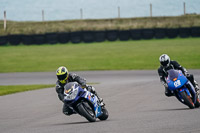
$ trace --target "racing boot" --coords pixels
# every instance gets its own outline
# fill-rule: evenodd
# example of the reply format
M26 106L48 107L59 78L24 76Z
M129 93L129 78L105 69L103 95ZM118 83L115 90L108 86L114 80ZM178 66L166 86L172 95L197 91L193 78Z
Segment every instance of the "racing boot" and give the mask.
M63 107L63 113L68 116L73 115L71 114L76 114L76 112L73 108L68 106L69 105L64 104Z
M165 87L165 95L168 97L174 96L174 93L172 91Z

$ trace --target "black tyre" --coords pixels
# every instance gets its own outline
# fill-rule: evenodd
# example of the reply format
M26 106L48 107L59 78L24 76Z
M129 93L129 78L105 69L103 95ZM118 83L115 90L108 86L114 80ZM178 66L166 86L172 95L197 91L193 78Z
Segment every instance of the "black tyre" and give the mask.
M84 117L90 122L95 122L96 121L96 117L92 107L86 102L81 102L83 103L78 104L77 108L78 108L79 113Z
M180 93L182 97L183 98L185 103L190 109L194 109L195 107L195 106L190 96L187 95L185 91L184 91Z
M197 101L196 99L195 107L198 108L200 107L200 100L198 95L197 97Z
M101 120L106 120L107 119L109 115L107 110L104 106L102 109L103 114L98 118Z

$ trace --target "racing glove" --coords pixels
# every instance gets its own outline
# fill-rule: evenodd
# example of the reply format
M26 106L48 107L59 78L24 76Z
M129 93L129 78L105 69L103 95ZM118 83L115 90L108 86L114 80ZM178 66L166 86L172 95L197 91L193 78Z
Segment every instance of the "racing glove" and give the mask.
M166 88L168 88L168 84L167 83L163 83L163 86Z

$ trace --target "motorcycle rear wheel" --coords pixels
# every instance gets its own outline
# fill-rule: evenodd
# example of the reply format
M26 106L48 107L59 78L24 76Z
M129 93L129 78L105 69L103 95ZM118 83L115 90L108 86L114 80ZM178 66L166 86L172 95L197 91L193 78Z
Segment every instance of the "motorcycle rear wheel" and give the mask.
M81 115L85 117L89 122L95 122L96 121L96 117L94 112L91 106L86 102L81 102L83 103L80 103L77 107Z
M194 109L195 107L195 106L190 96L189 97L185 91L184 91L180 93L182 97L183 98L185 103L190 109Z

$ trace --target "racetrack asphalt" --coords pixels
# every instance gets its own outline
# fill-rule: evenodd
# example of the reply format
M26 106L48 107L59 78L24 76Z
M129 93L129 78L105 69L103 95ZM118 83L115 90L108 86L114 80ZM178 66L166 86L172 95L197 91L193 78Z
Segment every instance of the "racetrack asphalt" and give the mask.
M157 71L147 70L141 70L137 71L133 70L128 71L91 71L75 72L80 76L85 78L90 83L96 83L92 85L96 88L99 95L103 98L109 113L109 118L105 121L96 120L98 122L90 123L84 118L78 115L66 116L62 113L62 102L58 100L57 94L54 88L49 88L38 90L30 91L8 95L0 96L0 132L3 133L93 133L91 132L100 133L200 133L200 109L190 109L181 103L174 97L166 97L164 94L164 88L159 81ZM39 72L35 73L0 73L0 85L32 84L52 84L56 82L56 77L54 72L44 72L42 73ZM200 70L189 70L189 72L194 74L196 80L200 83Z

